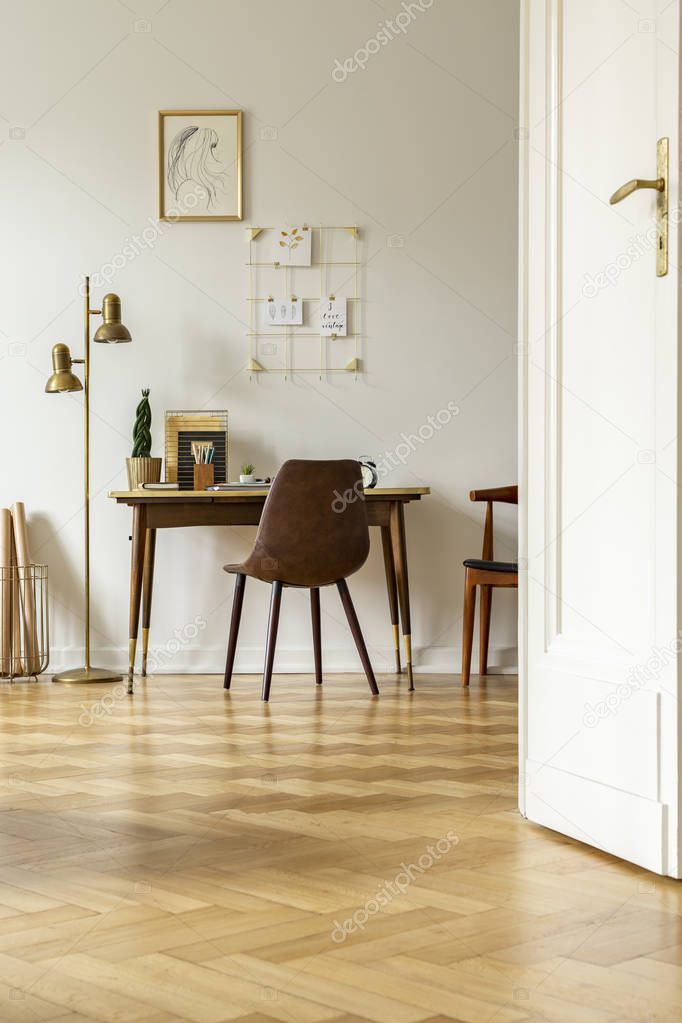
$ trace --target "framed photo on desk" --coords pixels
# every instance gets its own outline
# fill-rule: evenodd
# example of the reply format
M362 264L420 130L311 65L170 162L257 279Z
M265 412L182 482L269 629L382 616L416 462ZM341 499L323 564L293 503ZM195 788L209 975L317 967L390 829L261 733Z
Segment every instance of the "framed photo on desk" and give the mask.
M215 451L214 463L215 483L224 483L228 481L228 411L167 411L165 415L165 452L166 482L178 482L180 489L193 490L194 458L192 452L192 441L212 441Z

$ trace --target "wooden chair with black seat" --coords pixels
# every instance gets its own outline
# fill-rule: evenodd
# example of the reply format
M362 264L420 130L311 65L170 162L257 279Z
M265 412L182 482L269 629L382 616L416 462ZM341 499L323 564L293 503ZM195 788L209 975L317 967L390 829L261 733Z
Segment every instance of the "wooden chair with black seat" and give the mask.
M320 587L336 585L372 694L376 696L379 692L366 647L345 579L361 568L368 557L370 542L360 463L352 460L288 460L276 475L264 506L254 547L244 562L224 566L225 571L236 575L236 580L223 688L230 689L247 575L271 584L271 599L263 679L262 700L269 701L282 592L284 587L308 588L310 592L316 683L322 684L321 626L320 621ZM338 510L338 495L351 495Z
M462 684L469 685L470 677L476 600L476 587L481 587L479 672L482 676L487 674L492 592L493 587L518 587L518 564L514 562L495 561L493 553L493 506L495 502L518 505L518 485L510 485L502 487L471 491L469 497L472 502L487 502L482 555L480 559L466 559L463 563L465 571L462 658Z

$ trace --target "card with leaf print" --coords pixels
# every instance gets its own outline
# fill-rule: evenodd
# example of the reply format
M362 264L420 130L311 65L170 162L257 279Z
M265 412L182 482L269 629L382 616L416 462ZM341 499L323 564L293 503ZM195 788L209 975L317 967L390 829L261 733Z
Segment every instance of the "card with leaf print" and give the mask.
M284 265L295 266L311 266L311 239L312 233L309 227L303 224L282 227L275 232L275 249L274 260Z
M264 305L264 321L267 326L296 325L303 325L303 302L293 296L292 299L274 299L270 298Z

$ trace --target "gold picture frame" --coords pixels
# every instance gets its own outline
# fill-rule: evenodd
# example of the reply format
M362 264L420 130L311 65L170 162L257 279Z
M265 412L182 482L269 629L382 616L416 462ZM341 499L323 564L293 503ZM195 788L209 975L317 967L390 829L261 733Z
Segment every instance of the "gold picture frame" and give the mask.
M172 222L239 221L243 219L243 112L239 110L163 110L158 113L159 205L159 220Z

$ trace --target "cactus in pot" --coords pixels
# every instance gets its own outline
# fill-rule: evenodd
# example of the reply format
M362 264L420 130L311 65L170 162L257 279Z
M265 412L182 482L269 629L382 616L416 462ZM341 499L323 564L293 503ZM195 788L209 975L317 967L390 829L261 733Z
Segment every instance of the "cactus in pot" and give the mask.
M144 483L160 482L162 461L161 457L151 457L151 427L152 415L149 400L150 390L142 388L142 397L136 408L135 419L133 431L133 445L132 456L126 459L129 486L130 490L140 489Z
M142 398L136 409L135 420L133 431L133 444L132 457L147 458L151 456L151 427L152 415L149 400L150 388L142 389Z

